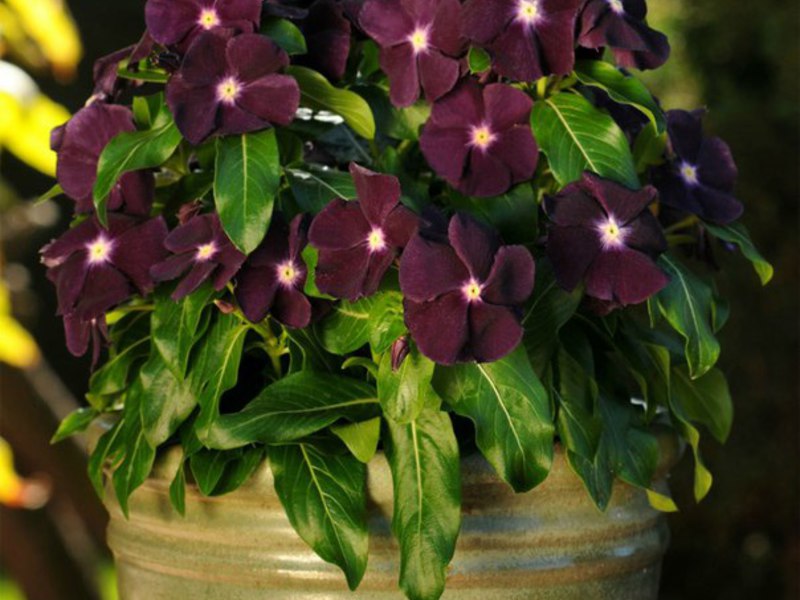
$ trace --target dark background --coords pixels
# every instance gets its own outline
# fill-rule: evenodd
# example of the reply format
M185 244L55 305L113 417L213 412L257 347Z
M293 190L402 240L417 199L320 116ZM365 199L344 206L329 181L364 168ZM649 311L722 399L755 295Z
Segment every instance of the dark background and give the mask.
M799 599L800 556L798 459L800 452L798 333L800 329L798 277L798 202L800 198L800 93L800 10L796 1L783 0L650 0L651 24L670 33L674 56L666 68L647 77L667 108L709 106L708 128L730 142L740 169L738 195L748 207L744 219L761 251L777 268L773 282L762 290L754 273L739 256L720 256L723 272L719 278L721 293L731 301L732 316L721 336L723 351L721 366L728 375L737 411L732 436L723 448L707 440L703 454L716 479L708 498L698 506L691 501L691 461L687 456L673 475L673 490L683 510L670 518L673 539L664 564L662 594L664 600L718 599ZM54 294L37 263L36 250L60 229L54 227L5 241L6 264L25 267L30 274L31 290L14 295L15 314L35 335L48 360L76 397L82 397L88 374L88 363L67 356L60 321L54 317ZM91 90L91 60L135 41L143 28L143 0L70 0L69 4L81 30L87 56L75 81L66 87L43 78L42 90L74 111L80 108ZM53 183L5 154L0 170L23 197L34 197ZM64 209L59 226L63 229L67 215Z

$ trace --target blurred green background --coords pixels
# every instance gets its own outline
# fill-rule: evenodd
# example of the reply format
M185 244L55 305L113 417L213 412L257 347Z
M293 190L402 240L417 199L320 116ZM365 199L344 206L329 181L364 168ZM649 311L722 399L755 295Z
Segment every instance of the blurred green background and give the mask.
M705 446L706 462L715 476L714 487L702 505L691 501L691 462L687 457L673 475L673 491L683 510L670 518L673 538L663 569L662 599L800 599L800 480L798 476L800 437L798 340L800 331L798 250L800 181L800 2L785 0L650 0L650 24L669 33L674 56L665 68L646 77L666 108L709 107L708 128L731 144L740 169L738 194L748 207L744 220L761 250L776 268L775 280L763 290L749 267L739 256L721 256L721 292L731 300L732 318L722 333L722 367L728 374L737 414L731 438L725 447ZM66 355L60 321L55 317L55 296L37 261L37 249L66 225L67 211L47 206L34 210L16 203L8 187L0 190L0 222L3 227L4 274L10 286L15 316L34 334L50 366L66 385L60 394L80 398L85 390L89 364ZM91 92L91 60L137 40L143 28L143 0L70 0L69 5L81 31L86 55L73 82L64 86L47 77L36 79L45 93L75 112ZM34 198L53 182L6 153L1 156L0 174L21 199ZM71 499L83 498L78 514L92 523L83 529L86 546L102 535L102 513L80 484L83 472L70 473ZM20 472L48 471L55 459L76 450L47 448L46 436L17 454ZM3 364L2 405L41 395L30 375L21 377ZM0 422L0 434L16 446L7 418ZM3 509L3 537L9 537L7 509ZM58 475L51 472L56 500L60 492ZM0 587L0 597L7 598L11 588ZM11 544L15 549L25 545L19 538ZM28 418L42 426L34 411ZM64 598L84 598L80 593Z

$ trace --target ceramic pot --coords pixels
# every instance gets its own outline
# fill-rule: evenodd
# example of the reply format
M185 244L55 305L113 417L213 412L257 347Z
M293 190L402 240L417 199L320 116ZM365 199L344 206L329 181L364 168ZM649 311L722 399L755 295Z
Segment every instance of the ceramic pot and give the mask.
M169 474L173 474L179 456L166 454L150 478L130 499L130 520L125 519L110 492L106 498L111 517L107 539L116 559L121 600L178 600L183 599L264 600L402 599L397 582L399 569L397 545L391 535L392 493L391 476L386 460L378 455L368 466L370 507L370 550L368 571L357 593L348 591L341 571L318 558L294 532L275 493L270 471L265 462L246 486L223 497L205 498L190 484L186 493L186 517L173 512L168 499ZM665 517L650 507L644 492L618 482L606 513L598 511L567 464L562 451L557 449L552 472L544 483L530 493L515 495L495 474L483 458L477 455L462 460L463 516L461 533L443 597L458 600L571 599L656 600L661 562L669 538ZM668 446L661 463L672 463L677 449Z

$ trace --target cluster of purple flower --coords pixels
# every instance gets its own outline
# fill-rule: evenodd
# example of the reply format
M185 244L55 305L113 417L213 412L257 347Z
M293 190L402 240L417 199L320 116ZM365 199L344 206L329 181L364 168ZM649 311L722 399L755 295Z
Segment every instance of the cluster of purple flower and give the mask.
M299 215L288 223L277 213L261 246L247 257L228 239L215 212L202 212L199 203L183 209L171 233L163 216L151 217L155 178L150 170L122 176L107 200L108 227L102 227L93 212L92 192L101 151L115 135L136 130L130 109L104 102L116 95L116 63L132 54L140 58L157 46L170 56L166 101L184 138L195 147L214 136L246 133L291 123L301 101L297 81L280 71L290 63L285 51L258 31L263 14L295 17L307 39L308 53L297 61L315 66L333 80L344 76L354 24L379 45L381 66L389 78L391 101L400 108L416 102L421 94L434 106L420 137L420 149L433 170L464 195L494 197L533 177L540 154L529 123L531 96L509 83L571 73L577 53L609 47L622 67L655 68L670 52L665 37L647 26L644 0L415 0L317 1L295 4L257 0L147 0L147 33L141 44L97 62L97 96L68 123L53 132L52 146L58 155L58 181L86 219L41 251L51 280L56 284L70 351L81 355L104 334L106 313L135 294L147 295L157 283L180 279L172 295L177 302L209 280L218 292L230 285L245 317L257 323L269 314L288 327L308 327L320 302L304 294L308 272L301 254L308 243L319 253L314 280L322 294L352 301L375 293L389 268L397 262L408 330L423 354L440 363L497 360L511 351L521 340L520 308L533 291L534 259L524 246L504 246L496 232L463 213L448 218L435 210L419 216L402 204L399 180L351 164L357 200L333 200L316 216ZM569 290L584 282L587 295L608 309L641 302L666 285L667 279L654 262L667 246L660 224L650 209L659 192L662 204L722 225L739 217L742 207L731 194L737 171L726 145L716 138L703 138L699 114L674 111L668 115L671 159L653 175L657 186L635 191L589 173L544 203L549 222L546 252L560 284ZM491 70L477 77L469 73L466 56L469 46L484 48L492 60Z

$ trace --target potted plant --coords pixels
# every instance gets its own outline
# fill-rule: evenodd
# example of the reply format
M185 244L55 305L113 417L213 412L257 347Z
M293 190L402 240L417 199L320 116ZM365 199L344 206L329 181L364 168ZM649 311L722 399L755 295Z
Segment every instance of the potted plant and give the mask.
M731 427L732 405L724 375L715 366L727 305L714 288L714 252L740 250L766 284L772 271L748 238L734 190L736 168L726 143L703 133L702 112L665 111L630 69L656 69L670 54L666 37L648 27L644 0L326 0L287 2L253 0L147 0L147 31L139 43L97 61L95 94L73 119L53 132L59 183L48 195L64 194L76 203L72 228L41 251L48 277L55 283L70 351L93 356L87 407L65 419L57 440L100 422L103 428L91 454L89 475L111 510L110 542L117 556L122 597L282 597L335 597L362 584L363 597L394 597L400 588L410 598L439 598L447 582L454 597L655 597L667 530L658 512L676 510L663 481L683 442L695 455L695 498L706 495L712 480L699 455L701 427L723 442Z

